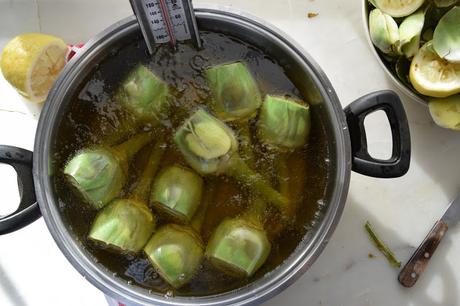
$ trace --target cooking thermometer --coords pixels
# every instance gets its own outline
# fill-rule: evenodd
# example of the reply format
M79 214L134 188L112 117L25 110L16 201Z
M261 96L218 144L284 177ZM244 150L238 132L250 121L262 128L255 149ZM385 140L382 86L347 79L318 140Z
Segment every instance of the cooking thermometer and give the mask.
M191 0L130 0L131 5L138 21L150 54L153 54L156 44L170 43L174 48L178 41L192 40L197 48L201 48L201 43Z

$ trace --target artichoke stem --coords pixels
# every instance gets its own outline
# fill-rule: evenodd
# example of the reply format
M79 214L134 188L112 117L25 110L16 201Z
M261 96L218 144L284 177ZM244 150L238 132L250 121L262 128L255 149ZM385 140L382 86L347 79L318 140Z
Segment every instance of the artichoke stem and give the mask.
M290 193L290 184L289 180L290 176L290 172L287 163L288 153L284 154L280 152L275 160L274 165L277 173L278 181L278 188L281 194L289 200L289 205L287 206L285 218L286 218L286 222L272 225L270 228L269 236L273 238L278 237L281 232L285 229L288 224L293 222L295 215L296 206L294 204L295 201Z
M289 186L288 182L289 178L289 169L287 163L287 156L284 154L280 154L276 160L276 168L278 173L279 179L279 187L280 193L286 197L289 197Z
M229 163L228 174L233 177L240 182L247 186L253 191L262 197L267 201L275 205L282 213L283 217L286 217L286 212L288 208L289 203L288 199L272 188L268 182L259 174L250 169L246 163L237 155L232 157Z
M108 135L104 137L104 145L109 146L114 146L122 140L127 138L131 135L133 131L137 131L141 125L135 119L132 115L126 114L119 119L119 124L113 128L115 130Z
M198 211L193 218L190 225L192 229L194 229L198 234L201 232L201 228L205 219L206 214L208 206L209 206L214 199L214 196L217 185L216 181L212 180L206 184L206 192L202 198L201 206L200 206Z
M260 197L254 197L251 201L249 206L247 210L243 213L243 218L257 226L263 228L264 226L264 216L267 205L266 206L266 201Z
M255 158L254 153L252 149L252 144L250 132L249 124L245 124L241 127L240 132L241 143L242 153L243 157L246 159L250 167L254 167L255 165Z
M265 213L266 207L266 201L259 196L255 196L251 198L250 204L248 208L244 213L243 217L249 221L263 228L263 217ZM249 124L244 124L240 130L240 136L242 140L242 153L245 156L250 167L255 168L255 157L254 152L252 149L252 144Z
M133 137L127 141L114 147L113 150L117 155L121 162L125 163L133 157L138 151L152 140L152 133L144 133L137 135Z
M165 146L163 140L159 138L153 149L151 153L147 164L139 180L139 182L133 192L131 198L147 203L149 198L152 183L155 175L158 169L165 150Z

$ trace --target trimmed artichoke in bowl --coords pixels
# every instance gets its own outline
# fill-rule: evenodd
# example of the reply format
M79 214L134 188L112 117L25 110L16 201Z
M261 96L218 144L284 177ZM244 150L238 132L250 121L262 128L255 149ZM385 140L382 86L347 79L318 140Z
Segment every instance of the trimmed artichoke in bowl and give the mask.
M150 198L150 203L158 210L166 214L174 220L178 220L182 223L189 223L200 205L203 187L203 180L199 175L192 171L176 165L174 165L165 169L156 179L153 186Z
M420 10L415 13L405 18L399 27L399 43L400 53L404 54L407 58L411 58L418 52L420 45L420 41L425 21L425 14L423 10Z
M370 12L369 18L369 26L370 36L372 41L376 47L380 49L383 53L388 54L396 54L397 52L399 40L399 33L398 26L394 19L390 15L383 13L380 9L375 9Z
M429 101L433 98L448 98L460 92L460 0L433 0L429 1L397 0L369 0L369 33L372 41L379 54L381 59L390 72L400 80L402 85L425 101ZM436 123L441 122L436 118L432 117Z
M258 87L251 73L245 64L241 62L234 62L236 63L224 64L206 69L206 76L211 92L212 99L210 101L210 107L222 121L246 120L255 115L256 110L260 107L262 100Z
M441 127L453 130L460 131L460 95L456 95L446 98L442 99L434 98L430 99L429 104L429 110L432 117L435 123Z

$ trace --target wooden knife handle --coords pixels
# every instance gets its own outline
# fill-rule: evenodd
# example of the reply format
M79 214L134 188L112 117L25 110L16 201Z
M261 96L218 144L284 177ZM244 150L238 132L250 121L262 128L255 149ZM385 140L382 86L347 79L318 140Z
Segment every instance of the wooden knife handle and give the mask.
M403 268L399 274L398 279L401 284L406 287L412 287L416 282L421 274L425 270L427 265L428 265L429 261L448 229L448 225L444 221L440 220L435 223L435 224L423 241Z

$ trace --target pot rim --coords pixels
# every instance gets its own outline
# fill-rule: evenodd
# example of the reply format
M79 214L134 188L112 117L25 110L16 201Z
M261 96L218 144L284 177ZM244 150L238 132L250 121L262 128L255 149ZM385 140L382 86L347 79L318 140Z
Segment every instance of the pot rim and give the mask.
M349 185L351 169L351 148L349 132L345 117L337 96L331 84L316 62L292 40L289 36L258 18L242 12L218 6L218 8L203 8L195 9L197 18L210 17L219 18L254 28L271 36L277 43L285 46L302 61L325 101L324 105L328 110L335 137L337 154L336 159L337 168L330 176L336 183L332 197L321 223L312 235L307 233L298 247L282 264L259 279L243 287L215 295L199 297L178 297L170 298L129 285L121 279L113 277L111 271L106 271L93 261L90 254L81 248L81 244L76 241L66 227L53 194L50 167L51 162L50 149L52 145L52 133L64 95L81 69L82 63L96 57L104 48L104 42L114 35L121 36L139 27L134 16L126 18L114 24L90 40L81 51L79 55L74 57L63 70L51 90L39 120L34 148L33 173L37 198L42 214L51 233L58 246L73 266L89 281L104 293L122 302L144 305L238 305L259 304L284 290L310 268L325 247L339 222L344 208Z

